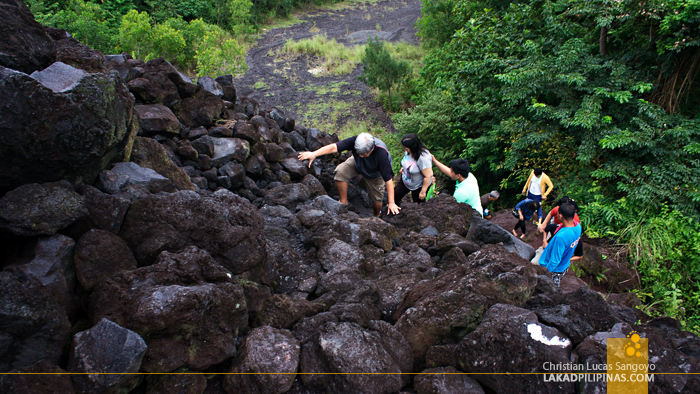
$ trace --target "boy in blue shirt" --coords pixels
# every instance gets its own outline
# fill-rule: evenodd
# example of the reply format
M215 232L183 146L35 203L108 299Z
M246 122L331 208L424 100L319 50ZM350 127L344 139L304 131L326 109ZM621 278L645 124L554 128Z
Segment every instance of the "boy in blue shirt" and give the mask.
M560 227L556 230L554 235L549 242L543 245L544 250L539 260L539 264L547 268L552 274L552 279L558 288L561 280L570 266L570 260L580 240L581 232L581 226L574 222L575 208L572 204L567 203L560 206L558 214L558 218L561 223Z

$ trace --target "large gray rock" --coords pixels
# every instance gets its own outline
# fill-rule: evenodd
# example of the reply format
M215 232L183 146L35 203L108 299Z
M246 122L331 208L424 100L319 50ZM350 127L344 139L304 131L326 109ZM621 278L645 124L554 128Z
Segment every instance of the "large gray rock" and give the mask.
M282 185L269 190L265 197L265 203L271 205L281 205L293 210L298 205L306 201L310 198L310 194L309 190L304 184L293 183L292 184Z
M268 298L264 303L255 322L252 322L254 326L270 326L283 329L290 329L299 321L304 318L315 315L323 311L325 305L304 299L291 297L284 294L275 294Z
M195 245L209 252L215 260L234 273L241 273L263 263L265 256L264 220L258 211L249 201L223 189L216 192L210 197L203 197L196 193L183 191L167 195L154 195L133 202L125 218L120 235L134 251L137 261L142 265L151 264L162 251L177 252L190 245Z
M468 256L466 263L442 274L436 278L416 284L406 293L394 316L397 321L396 327L410 343L419 368L428 348L445 340L458 341L478 326L487 309L497 303L506 303L521 306L529 299L537 283L536 271L532 264L506 252L501 246L489 245Z
M104 193L93 187L87 186L82 193L86 200L89 213L88 222L89 228L97 228L117 234L118 234L125 215L130 205L130 200L122 197L114 196Z
M314 128L310 128L312 129L308 129L306 137L306 148L310 151L314 151L322 147L339 141L336 135L331 135Z
M117 273L124 270L135 270L137 267L137 263L133 255L126 242L113 233L102 230L94 229L85 234L79 239L75 249L75 268L77 272L77 277L83 287L88 291L92 290L94 286L102 280L108 278Z
M458 362L463 371L471 373L517 373L546 372L545 365L549 363L556 365L569 363L572 350L572 342L563 334L554 328L541 324L534 313L512 305L496 304L491 307L483 317L481 324L461 341L457 353ZM475 375L476 379L484 386L498 393L574 393L574 382L544 382L541 375Z
M89 75L86 71L78 69L61 62L56 62L42 71L35 71L29 76L34 79L46 87L57 93L68 91L73 89L79 83L81 79Z
M197 79L197 85L208 92L216 96L223 98L224 94L224 91L221 85L217 81L212 78L208 76L204 76Z
M196 190L187 174L173 162L163 146L152 138L136 137L134 141L131 161L143 167L152 169L164 177L169 179L177 190Z
M223 176L228 177L231 183L231 189L234 190L241 188L244 184L245 174L245 169L243 165L239 163L234 162L230 162L219 168L219 173Z
M307 176L308 172L307 166L301 161L295 157L292 157L284 159L279 162L290 175L293 181L298 181L302 179Z
M117 174L118 178L126 177L126 182L121 186L109 186L102 182L104 188L110 191L116 189L122 192L126 186L132 185L141 187L148 190L153 193L157 193L163 191L174 192L176 188L169 179L159 174L152 169L141 166L134 162L122 162L114 165L110 172Z
M302 344L300 363L301 378L306 386L322 388L331 393L393 393L399 391L408 381L408 375L398 375L403 372L410 372L413 362L410 347L406 341L396 329L388 323L381 321L372 321L368 330L356 324L345 322L339 323L329 322L323 325L319 331ZM352 373L350 374L333 374L335 373Z
M240 163L244 162L250 153L250 143L240 138L221 138L213 137L206 135L192 142L192 146L201 154L205 154L211 157L211 165L215 167L220 167L232 160L236 160Z
M69 342L70 328L70 323L64 308L50 290L41 285L38 281L28 280L23 275L5 271L0 273L0 314L2 321L0 328L0 372L5 372L22 367L28 367L43 359L56 365L64 354L64 349Z
M230 371L234 375L226 375L224 382L224 387L227 393L232 394L243 393L258 394L281 394L291 389L296 377L299 360L300 347L299 343L289 331L276 329L268 326L252 329L245 340L240 353L234 360Z
M533 247L527 244L500 226L480 217L474 217L473 219L466 238L478 244L478 245L503 243L505 247L509 252L514 253L526 260L531 260L535 255L535 251Z
M160 104L156 104L154 105L137 105L133 108L138 114L140 118L142 135L147 136L153 136L157 134L168 135L176 135L180 132L181 126L179 121L177 118L169 108Z
M346 243L337 239L333 238L326 243L318 252L317 257L324 268L328 271L341 267L359 271L361 267L363 256L362 251L357 247Z
M5 194L0 200L0 229L19 236L51 235L75 222L79 219L88 215L88 211L85 198L74 191L71 185L65 181L43 184L27 184L19 187Z
M8 264L4 269L14 272L23 277L34 279L50 292L60 305L64 306L69 316L73 317L78 309L74 296L77 282L75 266L73 260L75 240L60 234L55 235L38 238L30 253L32 257L29 261Z
M107 319L102 319L94 326L88 330L77 333L74 338L68 368L69 372L74 373L71 377L79 392L84 393L128 393L140 383L143 378L143 375L130 375L124 373L134 373L139 371L143 357L147 350L146 343L137 333L122 327ZM79 374L95 372L102 374Z
M20 0L6 0L0 8L0 18L3 22L0 26L0 34L3 38L0 42L0 66L7 67L29 74L36 70L40 70L50 65L55 59L53 41L46 32L41 24L36 21L28 6Z
M199 87L194 96L185 98L181 101L181 110L179 111L178 118L185 126L192 128L203 126L207 127L213 124L215 120L219 118L224 107L223 102L221 98Z
M24 73L0 67L0 194L25 183L57 181L61 179L80 180L90 185L100 172L111 163L129 157L132 142L138 130L138 120L133 113L134 99L116 72L108 75L98 73L81 76L76 83L68 86L57 92ZM43 81L55 88L61 88L53 85L47 79Z
M388 215L384 212L380 218L398 228L419 232L428 227L435 227L440 233L447 232L465 236L469 228L472 221L472 214L473 210L468 204L458 203L453 197L443 193L429 200L423 204L416 204L408 203L402 205L401 215Z
M195 247L190 247L180 254L162 253L156 264L131 271L121 272L99 283L95 288L90 298L90 311L94 322L106 318L134 331L146 339L149 348L141 367L145 372L169 372L181 367L202 370L219 363L232 356L236 350L235 339L238 335L239 330L247 326L248 314L243 290L230 273L214 261L208 253Z

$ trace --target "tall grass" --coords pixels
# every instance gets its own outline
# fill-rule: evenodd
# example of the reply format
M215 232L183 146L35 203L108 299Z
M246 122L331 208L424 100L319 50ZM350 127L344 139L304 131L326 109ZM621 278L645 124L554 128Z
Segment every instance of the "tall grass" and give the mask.
M292 40L287 41L282 51L287 53L306 54L322 58L321 65L323 69L319 73L315 73L316 76L337 75L343 75L351 73L359 63L364 53L364 45L356 45L348 47L339 43L334 39L328 39L326 35L316 35L309 39L304 39L296 41Z

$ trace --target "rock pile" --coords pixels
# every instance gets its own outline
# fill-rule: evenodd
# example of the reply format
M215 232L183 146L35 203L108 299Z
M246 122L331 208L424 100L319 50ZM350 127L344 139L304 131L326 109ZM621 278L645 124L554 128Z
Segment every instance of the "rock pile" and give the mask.
M16 30L13 42L24 42L43 51L0 47L0 102L17 101L0 107L0 181L0 267L0 372L71 373L75 375L2 375L0 391L18 393L324 393L551 393L601 392L601 384L545 383L539 375L488 376L492 372L546 372L545 363L605 363L605 338L622 337L633 329L650 340L650 361L664 372L698 372L700 340L670 319L657 319L641 325L643 314L622 304L609 304L602 295L585 287L561 294L541 267L528 263L535 251L501 228L481 219L470 207L442 194L421 205L404 202L400 216L363 217L327 195L334 192L332 175L339 158L319 159L309 168L296 159L298 151L313 150L338 138L297 124L277 108L261 109L255 101L236 95L232 77L201 78L196 85L162 58L144 63L124 55L102 57L54 29L38 29L23 3L6 1L16 12L8 24ZM657 375L650 392L698 393L700 382L696 375ZM135 371L209 374L129 375ZM350 193L360 205L365 196L354 186ZM115 375L79 374L112 371Z

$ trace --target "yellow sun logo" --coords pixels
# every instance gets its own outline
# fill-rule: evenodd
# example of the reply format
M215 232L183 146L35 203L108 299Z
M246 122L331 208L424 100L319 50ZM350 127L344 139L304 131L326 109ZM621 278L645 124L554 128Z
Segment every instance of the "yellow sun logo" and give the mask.
M632 356L641 357L642 354L639 350L641 346L639 342L641 338L639 334L635 331L632 331L626 336L631 340L625 344L624 349L626 355L632 357Z

